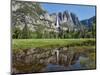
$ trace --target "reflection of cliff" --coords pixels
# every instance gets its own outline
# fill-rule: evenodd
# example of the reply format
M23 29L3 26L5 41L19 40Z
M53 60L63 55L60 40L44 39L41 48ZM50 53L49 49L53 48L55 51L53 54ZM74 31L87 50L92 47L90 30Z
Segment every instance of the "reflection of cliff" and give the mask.
M78 57L74 57L77 56L70 48L64 47L66 48L62 48L48 49L43 49L37 48L26 50L24 50L14 54L13 52L13 72L17 73L21 73L36 72L42 72L47 70L43 68L46 68L47 65L52 64L56 64L66 66L70 65L72 62L72 61L76 61L76 60L79 56L78 54ZM64 70L66 68L63 68L60 70ZM67 69L68 69L67 67L66 70Z
M94 69L95 67L95 49L93 48L84 48L84 47L82 48L78 47L80 48L76 47L61 47L59 48L33 48L29 49L21 50L18 52L12 54L13 58L12 63L12 73L28 73L43 72L48 72L52 71L50 72L57 71L71 70L88 69Z

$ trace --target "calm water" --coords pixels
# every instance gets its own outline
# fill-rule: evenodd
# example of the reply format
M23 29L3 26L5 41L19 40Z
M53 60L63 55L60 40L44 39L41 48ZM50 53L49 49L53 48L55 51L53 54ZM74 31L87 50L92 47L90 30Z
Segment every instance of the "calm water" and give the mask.
M76 70L89 69L95 69L95 49L93 48L77 48L71 47L69 48L65 47L63 48L47 49L35 48L22 51L21 51L17 53L13 53L12 68L12 72L15 73L31 73L46 72L62 71Z

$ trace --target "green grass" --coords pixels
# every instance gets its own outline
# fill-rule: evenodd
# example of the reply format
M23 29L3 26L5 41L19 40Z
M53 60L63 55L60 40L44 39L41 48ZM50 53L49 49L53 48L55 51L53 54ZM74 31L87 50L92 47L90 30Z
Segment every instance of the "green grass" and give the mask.
M87 45L92 42L94 43L95 41L95 39L91 39L93 38L89 39L13 39L12 42L12 48L15 49L22 49L35 48L37 47L42 48L52 48L57 47L70 46L77 46L84 45L84 41L86 43L87 41Z

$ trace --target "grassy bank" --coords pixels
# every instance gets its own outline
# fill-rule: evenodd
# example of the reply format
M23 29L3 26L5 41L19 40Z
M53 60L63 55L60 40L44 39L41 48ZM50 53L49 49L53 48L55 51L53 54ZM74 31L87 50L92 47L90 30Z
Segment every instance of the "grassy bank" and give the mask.
M95 39L91 39L93 38L89 39L13 39L12 42L12 48L15 49L21 49L32 48L36 47L45 48L60 47L65 46L82 46L80 45L84 46L85 45L86 46L95 44Z

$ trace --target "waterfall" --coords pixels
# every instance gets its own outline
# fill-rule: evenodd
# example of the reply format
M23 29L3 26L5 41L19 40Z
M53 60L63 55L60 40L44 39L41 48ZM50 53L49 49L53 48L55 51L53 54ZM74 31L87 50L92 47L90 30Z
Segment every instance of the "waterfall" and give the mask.
M56 17L56 26L58 29L59 25L58 14Z
M56 18L56 30L59 34L59 26L60 28L59 23L59 18L57 13Z

